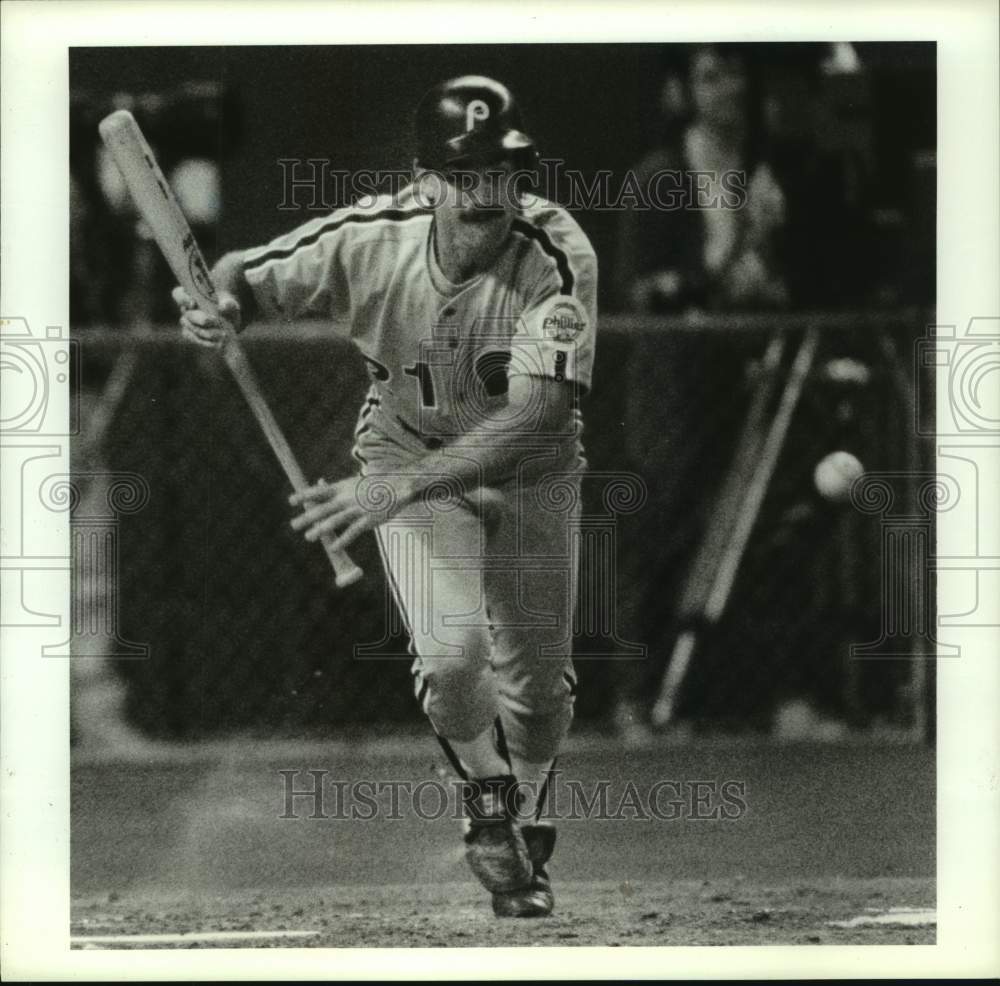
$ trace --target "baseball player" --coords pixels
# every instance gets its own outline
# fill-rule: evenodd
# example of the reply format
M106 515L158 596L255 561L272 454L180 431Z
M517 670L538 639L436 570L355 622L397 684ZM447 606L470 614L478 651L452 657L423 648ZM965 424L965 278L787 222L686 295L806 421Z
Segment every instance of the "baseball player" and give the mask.
M389 584L410 632L416 695L463 786L466 859L491 896L497 916L544 916L555 904L546 867L555 842L555 828L540 823L547 779L571 721L575 686L570 644L577 574L575 536L583 458L577 397L590 386L596 330L596 257L586 236L564 209L525 192L522 181L538 160L509 89L492 79L468 75L431 88L416 109L415 181L398 195L379 197L316 219L262 247L224 256L214 271L225 317L238 331L257 315L275 319L322 318L351 337L365 358L373 381L358 420L354 452L360 475L318 484L290 498L301 511L291 522L310 542L331 531L342 549L367 530L375 531ZM225 333L220 322L195 309L180 288L176 293L184 336L203 345L220 345Z

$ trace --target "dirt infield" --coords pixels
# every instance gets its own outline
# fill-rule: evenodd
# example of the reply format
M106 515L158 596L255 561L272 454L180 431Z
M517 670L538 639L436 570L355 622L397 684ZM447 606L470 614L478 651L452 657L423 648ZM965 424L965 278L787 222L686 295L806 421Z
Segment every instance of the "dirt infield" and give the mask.
M547 945L922 944L934 942L934 926L834 927L831 923L899 908L934 909L934 752L923 748L866 745L815 747L736 742L623 752L607 740L576 744L564 759L565 776L592 792L601 781L612 780L612 807L627 782L644 795L666 778L682 785L742 783L746 810L733 819L562 818L552 872L558 900L556 915L541 921L496 921L485 896L465 869L457 824L452 818L421 819L404 809L398 818L311 818L309 798L296 802L295 817L284 818L283 771L295 771L297 790L309 785L309 769L343 780L435 779L440 765L431 744L419 739L400 746L355 745L205 748L134 764L78 760L73 772L72 925L77 947L294 947ZM120 936L185 934L186 938L129 943ZM218 936L195 939L207 931L247 934L246 940ZM320 814L337 815L329 799Z
M315 931L312 937L221 942L173 942L157 947L296 946L302 947L559 946L905 944L933 944L934 927L886 927L832 928L827 922L850 919L872 908L933 906L934 892L930 879L827 880L768 886L755 881L680 881L674 884L557 883L558 912L545 920L495 920L481 890L467 882L425 887L352 887L323 891L242 892L218 896L158 903L128 894L115 901L78 901L74 909L72 935L194 934L209 931ZM107 947L152 947L122 942Z

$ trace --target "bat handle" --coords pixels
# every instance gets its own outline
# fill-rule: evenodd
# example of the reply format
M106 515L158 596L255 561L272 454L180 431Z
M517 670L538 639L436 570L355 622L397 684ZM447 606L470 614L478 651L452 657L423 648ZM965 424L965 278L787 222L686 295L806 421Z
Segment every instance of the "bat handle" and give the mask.
M333 549L333 544L337 536L331 533L321 536L321 541L335 573L335 583L338 588L344 588L357 582L363 575L363 571L350 557L345 551ZM302 475L299 486L305 487L305 479ZM319 480L320 485L327 485L324 479Z
M344 552L333 548L334 535L327 535L322 538L322 542L335 573L335 583L338 588L344 588L357 582L363 575L362 569Z
M260 389L255 376L235 335L230 333L222 350L222 354L256 419L284 470L294 490L298 491L308 486L306 478ZM331 548L335 538L332 534L321 539L335 574L335 581L338 588L346 587L358 581L363 573L344 551Z

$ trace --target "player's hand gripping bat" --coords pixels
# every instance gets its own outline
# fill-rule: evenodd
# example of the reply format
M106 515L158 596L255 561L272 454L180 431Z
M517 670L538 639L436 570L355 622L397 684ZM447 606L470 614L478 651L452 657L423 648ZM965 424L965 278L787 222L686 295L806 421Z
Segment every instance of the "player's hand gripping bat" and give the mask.
M198 307L215 317L219 315L217 295L206 265L189 226L174 195L131 113L121 109L104 118L99 125L99 132L120 170L137 208L149 226L161 251L178 281ZM309 485L303 472L269 407L235 334L231 333L222 348L223 357L294 489L300 491ZM345 552L332 550L333 534L322 539L335 573L337 587L344 587L358 580L363 573Z

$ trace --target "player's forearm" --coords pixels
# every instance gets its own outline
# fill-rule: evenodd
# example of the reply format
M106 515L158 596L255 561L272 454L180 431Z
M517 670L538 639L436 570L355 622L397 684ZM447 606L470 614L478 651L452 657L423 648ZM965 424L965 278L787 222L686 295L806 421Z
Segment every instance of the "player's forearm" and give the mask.
M500 419L490 419L490 424L497 427L489 436L463 437L441 449L426 454L421 461L421 474L413 479L415 499L444 477L451 479L465 493L482 486L495 485L516 476L519 463L524 456L524 434L522 428L514 432L503 430Z
M222 256L212 270L213 281L218 290L232 294L239 302L242 319L242 326L245 327L256 318L258 311L253 292L244 275L243 256L242 251L233 251Z
M515 477L528 449L537 447L547 434L555 441L563 441L572 416L569 386L547 379L531 377L516 377L511 382L508 405L499 412L481 416L473 430L440 449L426 454L421 461L421 476L414 479L414 496L418 497L443 476L452 478L467 492L479 487L497 484Z

